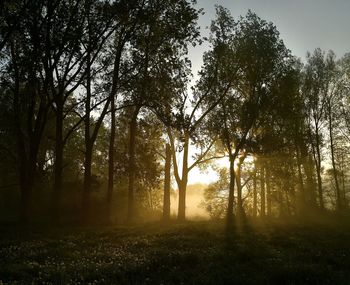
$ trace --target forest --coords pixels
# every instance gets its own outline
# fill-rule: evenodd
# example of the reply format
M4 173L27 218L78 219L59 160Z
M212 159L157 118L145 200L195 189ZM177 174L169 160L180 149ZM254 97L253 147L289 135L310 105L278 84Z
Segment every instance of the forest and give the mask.
M234 280L239 284L349 284L350 246L344 242L350 235L350 54L340 55L319 48L305 52L305 58L297 58L285 45L276 26L250 10L239 18L233 18L229 10L218 5L206 37L201 34L198 19L205 14L196 0L34 0L4 0L0 5L0 231L3 236L0 240L0 284L27 284L28 280L48 284L135 284L212 284L227 284ZM117 255L111 255L102 275L97 274L96 264L87 251L85 258L96 275L83 268L77 273L58 266L41 263L39 251L35 256L36 264L22 265L16 258L32 260L28 251L51 248L55 260L80 259L90 240L91 247L102 247L105 255L115 245L114 234L124 243L128 253L120 253L126 263L116 271L108 269ZM203 171L215 171L220 179L204 188L200 206L210 221L192 222L186 217L189 179L196 167ZM210 242L228 243L232 246L217 254L226 258L215 265L216 255L208 266L214 266L213 274L196 279L189 268L167 272L164 280L156 274L156 264L200 264L198 271L206 270L200 255L206 256L205 248L210 248ZM254 256L262 263L266 242L270 248L276 246L286 255L271 250L271 263L254 279L248 275L258 273L244 267ZM289 240L290 235L279 229L290 223L295 236L301 240L297 253L312 248L307 258L313 266L299 268L299 255L292 256L297 242ZM193 70L189 52L204 44L210 47L203 54L203 64L196 75ZM217 280L214 273L222 271L231 256L248 276L227 274ZM269 279L278 263L278 258L298 264ZM176 247L189 249L195 243L199 252L179 253L172 263L166 258L170 247L176 256ZM140 269L142 259L151 260L154 267ZM329 258L320 265L312 258L323 254ZM71 243L79 247L74 258L68 254ZM156 246L158 254L149 249L153 239L161 237ZM136 257L137 263L131 254L140 254L144 248L146 257ZM265 234L252 233L253 223ZM43 235L47 237L43 244L34 243ZM253 236L258 240L253 253L248 251L254 245ZM332 237L327 239L328 227L332 227ZM309 242L315 237L321 238L315 245ZM245 242L232 241L236 235ZM15 245L21 253L11 253ZM44 269L44 276L39 274L41 264ZM28 244L22 248L26 234ZM330 270L329 259L334 261ZM90 276L89 282L83 277Z

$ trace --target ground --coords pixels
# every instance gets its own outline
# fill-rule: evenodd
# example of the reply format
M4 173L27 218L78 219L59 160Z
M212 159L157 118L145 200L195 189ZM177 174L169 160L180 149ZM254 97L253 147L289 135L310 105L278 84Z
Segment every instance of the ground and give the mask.
M21 228L10 226L1 226L0 231L0 284L218 284L350 284L350 227L337 225L309 225L291 224L287 225L259 223L242 227L234 226L228 233L223 223L205 222L188 222L190 223L165 225L159 223L127 227L82 227L46 228L41 227Z

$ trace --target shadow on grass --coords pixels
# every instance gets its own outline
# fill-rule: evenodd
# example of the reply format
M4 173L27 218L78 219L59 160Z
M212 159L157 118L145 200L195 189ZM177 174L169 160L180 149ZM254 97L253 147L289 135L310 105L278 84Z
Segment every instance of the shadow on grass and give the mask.
M169 225L158 223L131 227L85 228L75 229L71 228L29 232L25 236L20 230L8 233L4 231L0 239L0 280L6 283L27 284L156 284L350 284L350 233L341 229L304 226L290 226L247 221L243 224L236 221L227 228L223 222L174 223Z

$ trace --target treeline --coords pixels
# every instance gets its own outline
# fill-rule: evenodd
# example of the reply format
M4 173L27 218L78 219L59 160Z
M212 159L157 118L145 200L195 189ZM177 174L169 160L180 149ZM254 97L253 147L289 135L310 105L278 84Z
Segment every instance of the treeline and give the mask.
M11 213L23 222L49 217L52 222L75 220L82 222L124 220L133 221L148 214L168 220L170 216L171 181L173 176L178 188L178 219L184 220L186 216L186 189L191 169L205 166L221 157L229 157L230 168L221 170L221 179L207 190L205 204L212 217L226 216L230 220L233 216L298 215L306 211L331 209L342 212L348 209L348 146L350 134L349 78L350 74L350 55L338 60L332 52L326 54L319 49L308 55L305 64L293 56L283 43L275 26L249 11L246 16L236 20L221 6L216 7L217 14L211 25L209 38L201 38L197 21L202 11L195 8L195 1L180 0L135 0L131 1L63 0L12 0L2 2L0 18L0 118L0 195L3 215ZM203 64L195 84L189 88L192 79L188 48L199 44L208 41L209 49L203 56Z

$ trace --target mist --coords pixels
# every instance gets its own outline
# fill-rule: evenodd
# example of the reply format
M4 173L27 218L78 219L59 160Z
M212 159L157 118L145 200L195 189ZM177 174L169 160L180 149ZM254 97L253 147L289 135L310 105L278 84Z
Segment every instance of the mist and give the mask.
M346 1L233 1L219 0L223 5L214 5L213 1L175 0L54 0L2 0L0 4L0 284L300 284L348 284L350 279L350 90L349 16Z
M204 198L204 189L209 186L206 184L202 184L196 183L198 184L189 184L187 188L186 207L186 215L189 220L209 220L210 217L203 204ZM171 212L172 216L176 217L178 209L177 207L178 203L178 196L175 192L171 199Z

